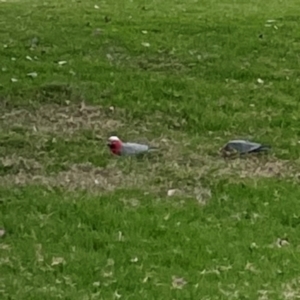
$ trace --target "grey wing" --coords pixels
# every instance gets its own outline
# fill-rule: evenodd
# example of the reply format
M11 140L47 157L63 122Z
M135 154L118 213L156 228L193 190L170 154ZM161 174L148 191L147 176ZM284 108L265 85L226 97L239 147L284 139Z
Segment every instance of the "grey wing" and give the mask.
M146 152L149 150L149 146L147 145L135 143L124 143L123 146L123 153L127 155L134 155Z
M260 148L262 145L258 143L242 140L233 140L229 142L228 142L227 146L234 149L235 150L241 153L246 153L254 151Z

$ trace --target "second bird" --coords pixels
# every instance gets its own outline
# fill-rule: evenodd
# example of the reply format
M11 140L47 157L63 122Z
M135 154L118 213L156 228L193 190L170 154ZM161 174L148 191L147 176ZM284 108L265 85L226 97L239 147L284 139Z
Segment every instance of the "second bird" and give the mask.
M258 143L245 140L231 140L221 149L226 152L231 152L233 151L241 154L254 153L262 152L270 150L270 146L269 145L265 145Z

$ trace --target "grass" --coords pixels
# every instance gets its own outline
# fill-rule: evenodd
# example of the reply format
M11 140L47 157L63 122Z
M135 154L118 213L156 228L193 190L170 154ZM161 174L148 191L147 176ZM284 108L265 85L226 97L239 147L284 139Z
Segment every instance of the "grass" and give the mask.
M297 1L191 1L103 1L6 1L0 2L0 224L0 232L0 299L9 299L299 299L299 186L299 82L300 8ZM106 137L116 134L126 140L149 143L162 149L159 154L140 159L112 158L105 146ZM241 159L223 159L217 151L231 138L246 138L273 145L270 155Z

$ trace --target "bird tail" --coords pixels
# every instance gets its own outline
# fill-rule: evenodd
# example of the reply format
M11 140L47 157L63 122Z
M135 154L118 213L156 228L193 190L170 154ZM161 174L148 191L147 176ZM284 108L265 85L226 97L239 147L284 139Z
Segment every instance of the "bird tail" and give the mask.
M150 148L149 146L148 152L156 152L160 150L158 149L160 148L156 147L151 146Z
M253 151L251 152L266 152L270 150L271 148L271 146L269 145L261 145L261 146Z
M271 146L269 145L262 145L259 149L259 151L269 151L271 148Z

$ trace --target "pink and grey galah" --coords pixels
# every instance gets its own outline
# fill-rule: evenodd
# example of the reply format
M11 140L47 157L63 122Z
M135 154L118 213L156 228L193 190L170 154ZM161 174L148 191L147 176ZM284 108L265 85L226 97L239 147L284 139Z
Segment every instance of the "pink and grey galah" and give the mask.
M123 142L116 136L110 136L108 140L107 144L112 154L120 156L133 156L141 154L149 153L150 152L157 151L158 149L145 144L134 143L130 142Z

